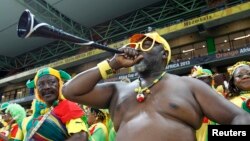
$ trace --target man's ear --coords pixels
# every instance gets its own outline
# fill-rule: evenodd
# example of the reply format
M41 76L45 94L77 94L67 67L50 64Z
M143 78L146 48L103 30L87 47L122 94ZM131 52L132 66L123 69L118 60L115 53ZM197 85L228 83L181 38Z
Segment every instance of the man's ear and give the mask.
M162 53L163 51L162 59L167 60L168 56L168 51L163 50Z

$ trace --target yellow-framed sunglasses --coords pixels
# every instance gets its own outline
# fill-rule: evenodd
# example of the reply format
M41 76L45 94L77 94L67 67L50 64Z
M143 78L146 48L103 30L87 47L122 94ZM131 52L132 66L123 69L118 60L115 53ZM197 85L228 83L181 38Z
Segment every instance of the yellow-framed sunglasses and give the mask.
M134 43L129 43L124 46L128 46L137 50L140 50L145 52L150 51L154 46L156 42L158 44L155 39L155 36L153 39L147 36L145 36L141 41ZM150 42L145 42L147 41L149 40L147 39L153 40Z

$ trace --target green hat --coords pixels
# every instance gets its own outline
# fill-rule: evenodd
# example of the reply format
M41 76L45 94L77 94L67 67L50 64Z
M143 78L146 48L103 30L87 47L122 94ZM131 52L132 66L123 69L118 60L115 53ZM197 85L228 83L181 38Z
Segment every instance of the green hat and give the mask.
M203 69L203 75L201 76L212 76L213 75L211 71L212 70L207 69Z
M9 105L9 103L7 102L5 102L1 104L0 109L1 111L6 109Z
M212 77L213 74L212 74L211 70L207 69L203 69L201 66L194 66L191 71L191 75L190 76L194 78L208 77Z

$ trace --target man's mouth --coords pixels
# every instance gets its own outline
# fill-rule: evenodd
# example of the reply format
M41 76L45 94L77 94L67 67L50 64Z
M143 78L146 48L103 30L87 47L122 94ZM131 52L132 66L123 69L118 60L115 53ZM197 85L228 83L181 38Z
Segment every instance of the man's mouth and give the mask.
M246 81L250 80L250 77L248 77L244 78L241 80Z
M43 97L50 97L52 95L50 94L43 94Z
M52 93L45 93L41 95L45 98L47 98L53 95Z

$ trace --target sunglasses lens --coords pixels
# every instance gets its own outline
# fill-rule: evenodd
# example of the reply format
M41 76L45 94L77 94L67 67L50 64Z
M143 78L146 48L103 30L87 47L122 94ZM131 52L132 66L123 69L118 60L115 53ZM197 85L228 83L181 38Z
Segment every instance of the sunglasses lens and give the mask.
M150 38L146 37L148 38L143 39L141 42L141 50L143 51L147 51L151 50L155 43L155 41Z

